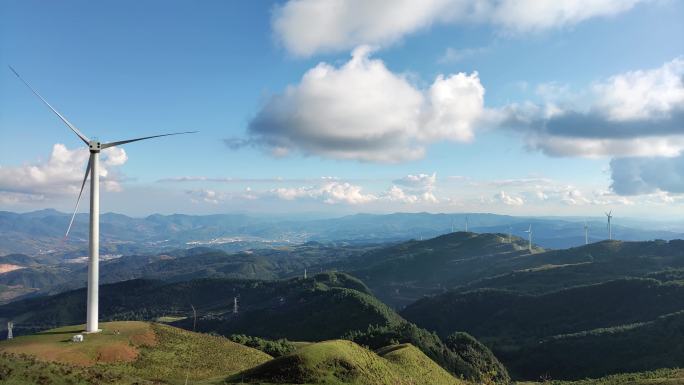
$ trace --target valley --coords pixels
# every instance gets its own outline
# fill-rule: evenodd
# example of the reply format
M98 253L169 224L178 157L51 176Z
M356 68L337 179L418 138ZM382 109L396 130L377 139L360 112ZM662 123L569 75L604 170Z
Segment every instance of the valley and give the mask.
M525 239L501 233L454 232L423 240L395 241L383 243L314 242L233 252L209 247L167 250L155 254L127 255L102 261L101 318L109 322L160 322L174 328L217 336L262 349L277 359L245 369L240 381L267 382L276 378L297 383L339 380L351 375L318 370L330 361L348 361L360 383L383 383L372 372L391 382L406 376L391 359L430 360L443 372L469 382L502 383L548 379L567 382L593 378L619 383L622 373L664 373L657 370L679 367L684 358L682 351L684 316L684 241L603 241L572 248L554 250L535 245L530 253ZM0 305L0 323L14 322L14 334L20 336L80 323L85 311L85 270L78 264L43 265L30 255L12 254L0 258L7 264L25 265L0 276L5 287L25 287L31 290ZM313 370L293 369L294 362L318 362ZM439 370L427 369L427 376L440 384L444 377ZM227 373L224 382L236 380ZM365 354L370 358L356 361Z

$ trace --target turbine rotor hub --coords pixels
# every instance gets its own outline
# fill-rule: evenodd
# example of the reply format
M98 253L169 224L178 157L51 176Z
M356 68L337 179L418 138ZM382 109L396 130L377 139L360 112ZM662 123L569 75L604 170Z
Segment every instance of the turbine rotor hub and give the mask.
M89 149L91 153L99 153L102 145L100 141L96 140L91 140L89 143Z

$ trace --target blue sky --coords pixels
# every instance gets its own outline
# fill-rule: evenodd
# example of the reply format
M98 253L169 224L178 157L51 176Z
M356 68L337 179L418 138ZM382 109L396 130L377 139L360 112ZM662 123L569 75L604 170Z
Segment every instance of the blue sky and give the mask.
M0 62L12 66L83 132L107 141L178 131L199 130L198 134L131 144L110 155L103 178L102 209L136 215L153 213L280 212L316 212L335 213L409 211L456 212L468 211L542 215L592 215L611 208L626 215L684 215L684 128L682 124L684 60L684 3L677 1L603 1L572 5L550 2L541 7L528 0L484 1L491 7L477 10L466 0L376 2L302 1L271 2L170 2L4 1L0 7ZM22 211L51 207L71 211L87 156L77 139L7 70L0 77L0 209Z

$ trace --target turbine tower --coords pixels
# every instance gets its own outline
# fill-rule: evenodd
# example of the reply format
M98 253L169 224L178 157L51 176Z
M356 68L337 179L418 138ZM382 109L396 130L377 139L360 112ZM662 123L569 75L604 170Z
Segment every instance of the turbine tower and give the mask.
M468 232L468 216L466 216L465 219L465 232Z
M103 143L96 139L91 140L87 137L54 108L10 66L10 70L54 113L58 116L61 121L78 136L78 138L88 146L90 154L82 184L76 203L74 211L65 234L66 239L72 226L80 201L86 181L90 174L90 216L89 249L88 279L87 298L86 333L94 333L99 331L98 326L99 282L99 164L100 151L112 147L143 140L166 136L191 133L197 132L177 132L106 143Z
M523 231L528 234L528 249L531 254L532 250L532 226L530 223L528 230Z
M585 221L584 225L585 245L587 245L589 244L588 239L588 231L589 227L586 221Z
M612 230L611 226L612 214L612 210L604 214L607 216L608 240L612 240Z

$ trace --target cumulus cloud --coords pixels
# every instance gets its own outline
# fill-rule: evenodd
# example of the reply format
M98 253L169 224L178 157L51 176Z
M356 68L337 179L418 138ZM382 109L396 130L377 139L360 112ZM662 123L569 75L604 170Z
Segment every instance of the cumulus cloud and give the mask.
M341 159L349 159L372 162L396 162L420 158L424 155L426 145L437 140L469 141L473 138L475 124L484 111L484 89L476 73L466 74L439 75L427 90L416 88L404 75L392 73L381 60L369 58L371 48L362 46L354 50L351 60L338 68L323 62L305 73L299 84L288 87L283 93L273 96L250 122L248 128L248 139L239 143L254 145L270 150L275 155L286 155L295 150L303 153ZM230 140L231 145L240 141Z
M503 190L498 193L494 195L494 199L499 202L509 206L522 206L525 202L523 198L518 196L515 196L508 194Z
M395 181L393 185L386 191L376 193L366 192L362 186L341 181L336 178L323 178L318 184L306 186L277 188L269 191L267 195L274 196L280 199L287 200L307 199L320 201L327 204L340 204L358 205L376 202L390 202L408 204L426 203L431 204L440 202L433 193L436 181L436 173L431 175L425 174L408 175Z
M83 148L71 150L62 144L55 144L47 161L19 166L0 166L0 194L5 196L4 200L8 202L34 200L38 197L42 199L59 195L73 194L78 193L82 182L89 153L87 149ZM100 171L100 178L106 191L122 191L115 171L116 167L123 165L127 159L124 149L113 147L102 151Z
M210 189L199 189L197 190L190 190L186 192L190 197L191 202L196 203L208 203L216 205L223 201L226 197L225 193L220 192Z
M275 8L272 23L275 34L289 52L299 56L309 56L319 52L346 50L361 44L371 44L379 46L386 46L396 42L405 36L435 24L490 23L506 33L525 33L569 26L591 18L611 16L627 11L643 0L558 0L550 1L528 0L482 0L478 1L462 0L397 0L390 2L382 0L291 0Z
M581 156L590 157L613 156L621 157L640 156L678 156L684 149L684 59L677 58L655 69L632 71L613 76L592 86L586 98L591 106L584 109L554 101L545 105L526 103L506 106L489 114L499 120L499 125L518 130L526 135L528 146L551 156Z
M660 157L636 158L616 158L611 161L611 176L612 182L611 186L612 190L621 195L637 195L663 192L676 193L684 193L684 154L674 158Z
M366 203L374 201L378 199L376 195L363 193L360 186L334 181L330 181L318 186L313 186L290 188L279 188L272 190L272 193L280 199L291 200L305 198L320 200L328 204L345 203L353 205Z
M403 189L395 185L385 195L389 200L409 203L423 202L434 203L438 203L439 201L433 193L437 179L436 173L430 174L410 174L402 178L394 180L394 183L405 187Z
M425 189L432 190L436 182L436 173L430 174L426 174L422 173L420 174L410 174L402 178L394 180L394 183L397 184L413 188Z
M684 59L677 58L656 69L632 71L614 76L603 82L596 84L594 88L599 97L597 107L601 110L605 111L609 120L618 121L629 121L643 119L669 119L673 113L680 114L678 122L682 123L681 115L684 109Z

